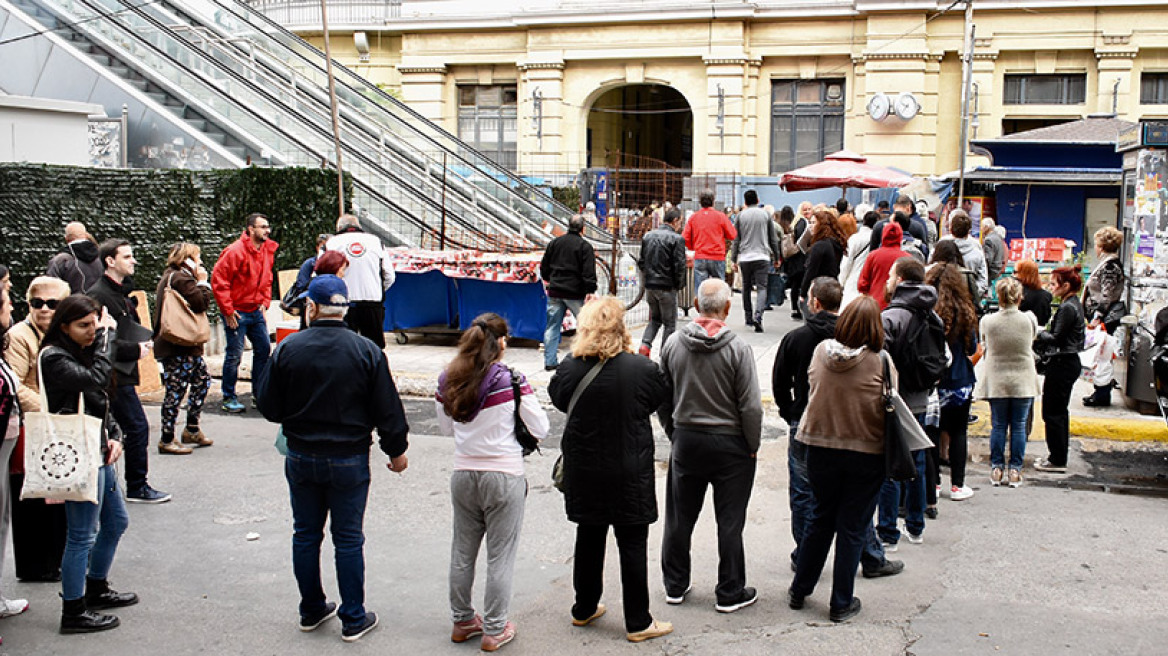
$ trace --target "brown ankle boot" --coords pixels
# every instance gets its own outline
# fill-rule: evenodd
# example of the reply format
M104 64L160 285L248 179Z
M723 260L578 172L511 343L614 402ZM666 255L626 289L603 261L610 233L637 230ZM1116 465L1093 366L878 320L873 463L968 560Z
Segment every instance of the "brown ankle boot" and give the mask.
M183 430L181 439L184 444L193 444L199 447L212 446L213 440L209 438L197 427L188 427Z

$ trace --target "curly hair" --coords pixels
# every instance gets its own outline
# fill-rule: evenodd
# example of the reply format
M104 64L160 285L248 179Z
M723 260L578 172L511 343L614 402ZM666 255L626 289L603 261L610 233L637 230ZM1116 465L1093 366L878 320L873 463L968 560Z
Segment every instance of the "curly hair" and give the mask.
M843 248L844 255L847 253L847 247L848 235L846 235L838 217L831 211L825 209L817 211L814 215L816 222L812 231L811 240L812 244L826 238L835 239Z
M632 337L624 321L624 304L615 297L602 297L586 304L578 317L578 334L573 343L571 351L576 358L591 357L598 357L603 360L611 359L621 353L631 351Z
M1123 241L1123 233L1113 227L1106 226L1094 232L1094 241L1096 246L1105 253L1112 254L1117 253L1122 245Z
M952 343L960 343L968 349L972 348L978 325L976 310L970 295L969 288L964 275L956 265L948 263L933 266L927 273L925 282L935 287L939 296L934 310L943 320L947 339Z

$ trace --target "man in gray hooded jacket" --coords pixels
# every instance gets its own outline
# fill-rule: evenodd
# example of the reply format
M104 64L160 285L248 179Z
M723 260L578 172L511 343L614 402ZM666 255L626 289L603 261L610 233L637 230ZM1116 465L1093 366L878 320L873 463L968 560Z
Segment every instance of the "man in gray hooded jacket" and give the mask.
M694 304L702 315L672 335L663 348L660 365L673 384L673 397L661 410L661 420L672 443L666 499L662 564L667 603L680 605L691 588L690 540L708 487L713 485L718 529L719 566L715 609L728 614L752 604L758 599L755 588L746 587L745 558L742 534L754 479L762 426L762 409L752 349L724 324L732 303L730 287L720 279L703 281Z

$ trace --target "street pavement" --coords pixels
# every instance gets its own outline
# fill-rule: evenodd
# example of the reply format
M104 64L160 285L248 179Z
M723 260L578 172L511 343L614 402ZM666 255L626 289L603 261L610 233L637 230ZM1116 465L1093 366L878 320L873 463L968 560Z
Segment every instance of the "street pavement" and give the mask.
M710 503L694 534L694 591L680 607L664 605L659 571L662 522L653 525L650 536L650 585L654 617L675 623L673 635L637 646L624 641L615 544L610 547L606 571L607 616L583 630L570 625L573 526L565 519L561 497L549 484L563 416L552 408L553 436L543 454L528 458L529 497L515 577L511 614L519 635L504 651L516 654L938 654L1163 654L1168 643L1168 500L1030 485L1015 489L989 487L982 440L976 440L968 477L977 494L968 501L939 500L939 518L928 522L922 545L903 544L892 557L906 561L906 572L894 578L856 581L864 612L848 624L834 625L826 619L831 565L803 611L789 610L784 596L791 579L785 426L770 412L745 534L749 584L759 589L759 603L728 616L713 611L717 543ZM0 654L94 654L145 655L363 653L476 654L477 644L451 645L446 585L450 531L448 483L454 445L450 438L434 435L432 377L423 385L425 375L440 368L453 351L448 342L411 339L410 346L390 345L390 362L405 389L416 379L418 397L405 401L412 428L409 469L400 475L387 471L383 454L376 453L366 524L367 605L381 615L381 626L356 644L342 644L335 619L309 635L297 630L297 594L290 563L291 518L281 458L272 446L276 429L251 409L241 417L208 412L203 427L217 444L188 456L151 455L151 484L174 494L174 501L158 506L130 505L131 526L122 540L110 579L115 589L138 591L143 603L116 611L124 623L117 630L85 636L59 636L59 585L16 583L10 561L0 573L4 596L29 598L29 612L0 622ZM743 332L737 306L730 322L754 348L762 381L768 381L775 344L791 323L785 307L768 314L766 333ZM507 357L542 389L550 375L543 372L537 348L515 346ZM324 548L325 590L336 594L328 539ZM664 462L657 469L658 495L664 495ZM658 430L659 459L668 454L668 444ZM147 414L157 430L158 408L150 405ZM475 598L481 600L482 570Z

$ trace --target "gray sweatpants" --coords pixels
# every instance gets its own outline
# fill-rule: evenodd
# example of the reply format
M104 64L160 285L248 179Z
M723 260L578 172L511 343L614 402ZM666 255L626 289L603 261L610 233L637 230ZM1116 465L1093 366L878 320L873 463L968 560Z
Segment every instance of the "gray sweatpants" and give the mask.
M473 619L475 614L472 598L476 562L484 534L486 538L488 568L485 597L484 634L496 635L502 632L506 624L511 596L514 565L523 519L527 486L525 477L496 472L459 470L453 472L451 478L451 496L453 512L453 531L449 579L449 593L453 623L461 623Z
M0 432L0 568L3 565L11 520L11 510L13 502L11 498L13 492L10 488L10 478L7 474L9 463L16 445L17 439L3 439ZM15 495L19 501L20 490L15 490Z

